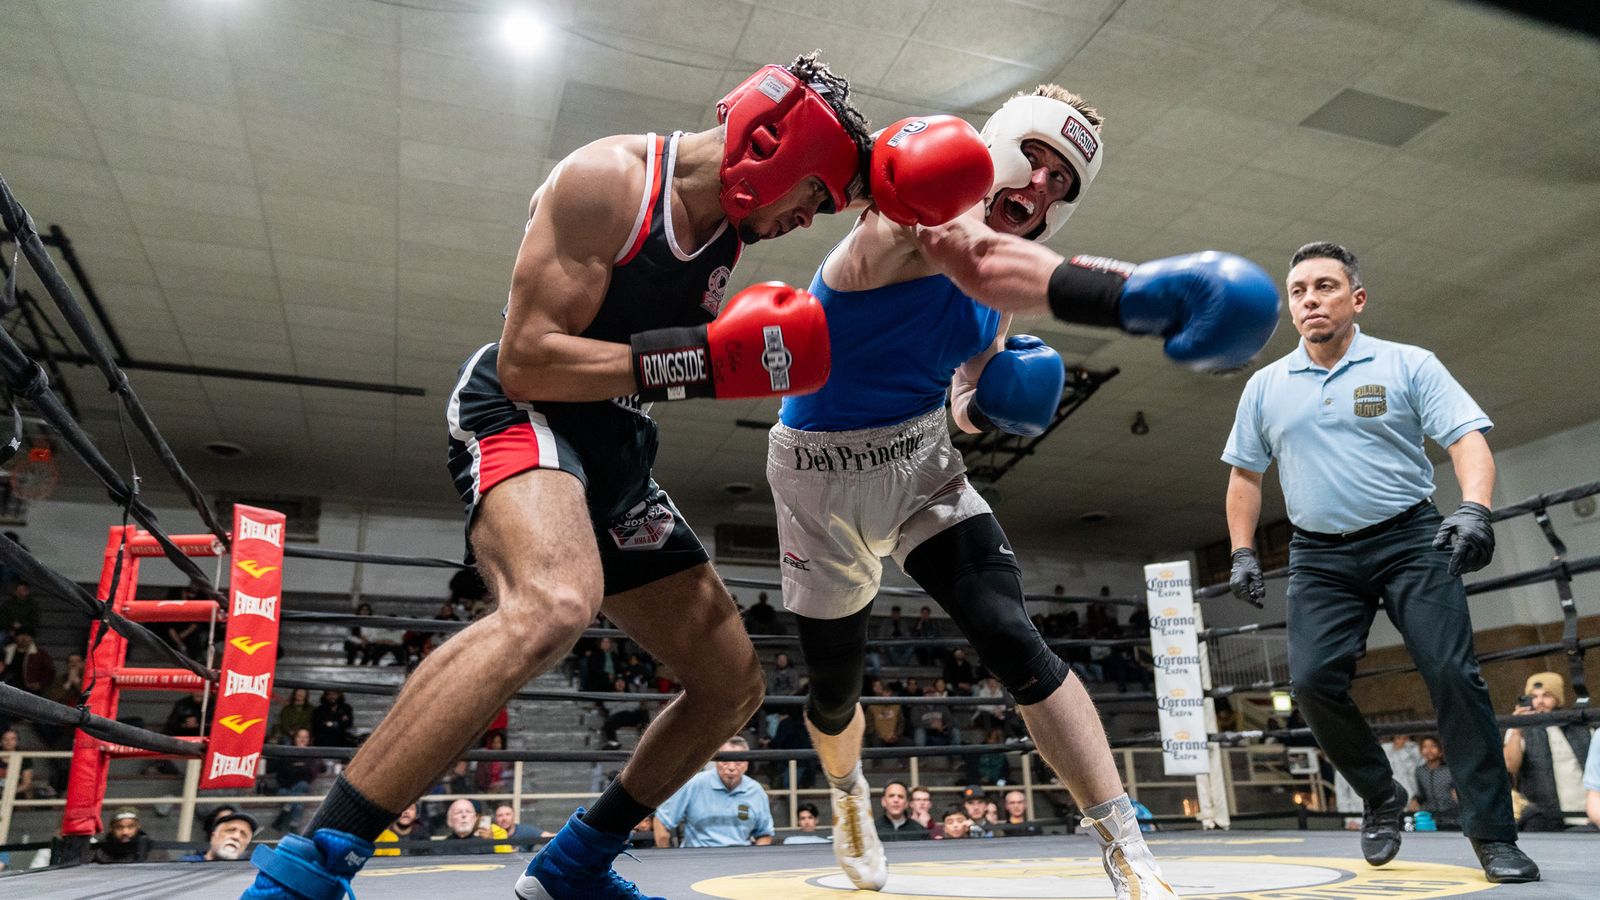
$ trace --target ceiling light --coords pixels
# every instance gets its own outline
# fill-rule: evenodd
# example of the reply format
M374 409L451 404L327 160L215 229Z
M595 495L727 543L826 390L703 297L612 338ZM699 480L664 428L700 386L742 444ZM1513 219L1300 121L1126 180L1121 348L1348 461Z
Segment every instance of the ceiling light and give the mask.
M235 460L248 455L248 451L240 445L226 441L213 441L204 445L204 449L214 457L224 460Z
M1149 433L1150 429L1142 411L1137 411L1135 419L1130 428L1131 433L1135 435L1144 435Z
M530 55L542 45L546 31L545 25L525 9L513 9L505 17L502 27L502 36L511 49L522 55Z

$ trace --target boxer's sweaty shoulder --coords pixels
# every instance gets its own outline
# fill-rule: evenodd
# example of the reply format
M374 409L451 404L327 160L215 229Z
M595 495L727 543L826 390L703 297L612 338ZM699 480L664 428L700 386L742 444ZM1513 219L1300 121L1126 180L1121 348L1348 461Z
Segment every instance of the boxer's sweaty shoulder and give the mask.
M616 249L629 237L635 211L641 202L646 180L647 167L654 163L652 148L645 135L618 135L597 140L574 151L557 164L530 200L527 230L535 228L542 206L551 214L550 224L563 230L574 229Z
M939 273L938 269L922 255L913 228L895 224L873 209L868 209L861 216L850 233L826 260L821 272L824 283L837 290L862 291L915 280Z

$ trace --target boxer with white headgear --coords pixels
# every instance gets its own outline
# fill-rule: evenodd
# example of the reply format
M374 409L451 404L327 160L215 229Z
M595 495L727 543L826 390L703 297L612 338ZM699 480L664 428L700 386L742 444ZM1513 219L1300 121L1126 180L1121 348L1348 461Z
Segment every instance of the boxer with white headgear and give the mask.
M1060 356L1036 337L1007 334L1007 278L1035 285L1040 308L1060 256L1040 245L1066 224L1105 161L1099 113L1081 98L1053 84L1007 101L981 130L995 175L983 199L945 227L903 226L870 209L822 264L809 289L826 310L833 364L829 381L815 394L786 398L769 439L768 478L777 504L784 603L794 613L811 677L805 720L833 791L835 858L857 889L880 890L887 881L887 858L873 828L869 788L858 764L865 719L858 703L871 605L888 555L946 609L990 669L1013 695L1041 752L1085 811L1119 900L1172 900L1176 897L1145 846L1091 700L1063 661L1046 645L1027 615L1017 557L987 503L969 483L946 426L946 399L959 427L1038 437L1056 421L1066 373ZM1266 338L1249 329L1235 341L1220 333L1256 311L1235 312L1237 286L1204 262L1190 262L1178 274L1146 273L1138 294L1120 303L1148 320L1158 299L1171 307L1172 328L1182 331L1193 318L1205 323L1190 340L1214 356L1249 356ZM991 245L1029 250L1031 266L984 270ZM1260 284L1275 322L1276 288L1262 272Z
M994 190L986 200L985 213L992 220L997 214L1018 227L1035 219L1034 201L1029 192L1037 162L1024 147L1026 142L1036 142L1055 152L1071 170L1074 177L1062 197L1048 201L1043 221L1021 236L1033 240L1048 240L1065 224L1100 169L1104 158L1098 112L1086 104L1074 105L1069 99L1037 93L1012 97L988 119L981 133L990 150L995 171Z

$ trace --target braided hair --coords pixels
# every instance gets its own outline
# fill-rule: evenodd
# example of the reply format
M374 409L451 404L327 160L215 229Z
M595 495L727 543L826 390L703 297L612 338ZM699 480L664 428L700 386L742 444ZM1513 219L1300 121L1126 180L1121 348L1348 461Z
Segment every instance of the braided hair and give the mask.
M848 80L834 73L827 64L819 61L820 50L815 50L810 53L799 55L786 69L821 95L834 111L864 157L869 153L872 141L870 127L866 119L854 104L850 96L850 84Z

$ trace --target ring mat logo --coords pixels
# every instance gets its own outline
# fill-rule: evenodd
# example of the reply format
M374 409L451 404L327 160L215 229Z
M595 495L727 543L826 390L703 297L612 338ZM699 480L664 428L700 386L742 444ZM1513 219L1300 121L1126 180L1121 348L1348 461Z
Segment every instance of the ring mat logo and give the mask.
M1358 859L1265 855L1174 856L1163 854L1160 860L1165 877L1188 900L1348 900L1356 896L1388 900L1426 900L1463 895L1494 888L1476 868L1407 861L1403 868L1374 869ZM948 898L987 898L991 900L1100 900L1110 893L1099 857L1082 857L979 859L895 863L880 897L886 900L944 900ZM852 887L845 875L832 866L770 871L707 879L691 885L694 891L728 900L835 900ZM1260 842L1250 839L1231 839L1223 842L1234 846ZM1169 848L1201 842L1171 841Z

